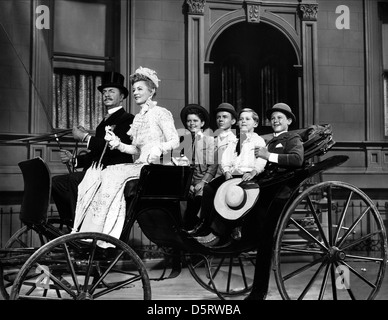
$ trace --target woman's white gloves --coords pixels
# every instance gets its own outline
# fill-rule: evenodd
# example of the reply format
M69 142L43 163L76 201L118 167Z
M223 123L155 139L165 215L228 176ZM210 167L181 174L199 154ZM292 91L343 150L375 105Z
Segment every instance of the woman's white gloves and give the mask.
M106 126L105 129L106 133L104 138L108 143L109 141L109 146L111 150L115 149L119 147L121 141L119 137L116 136L113 132L111 127L110 126Z
M120 138L116 136L113 132L111 127L106 125L105 129L106 133L104 138L109 144L110 150L117 149L121 152L130 154L134 155L139 153L139 151L136 146L125 144L121 142Z
M147 159L148 164L149 163L159 163L160 161L160 156L162 155L162 151L160 147L158 146L153 146L151 149Z

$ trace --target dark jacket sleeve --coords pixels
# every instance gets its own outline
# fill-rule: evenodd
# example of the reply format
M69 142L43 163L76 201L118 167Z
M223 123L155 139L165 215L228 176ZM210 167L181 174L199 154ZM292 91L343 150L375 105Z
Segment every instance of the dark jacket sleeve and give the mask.
M79 155L77 158L77 168L82 168L86 169L94 162L98 162L104 149L106 142L104 138L105 136L105 125L115 125L113 132L118 136L123 143L131 144L131 140L127 133L133 120L134 116L125 112L120 112L122 113L114 117L112 116L111 122L104 123L104 121L98 125L96 129L96 134L90 138L88 145L89 152L87 154ZM102 159L103 166L124 163L128 163L133 162L131 155L123 153L118 150L111 150L108 146Z
M304 150L303 143L299 134L295 133L287 133L280 139L274 139L274 141L270 141L268 147L269 152L278 153L278 165L282 167L300 167L303 165L304 157Z

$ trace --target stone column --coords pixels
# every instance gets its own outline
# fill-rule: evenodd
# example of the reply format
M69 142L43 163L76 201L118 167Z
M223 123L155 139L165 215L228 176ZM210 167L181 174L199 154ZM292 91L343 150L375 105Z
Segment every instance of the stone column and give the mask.
M303 75L303 86L302 84L303 91L302 95L303 99L303 112L304 117L301 123L302 127L312 123L315 124L319 123L319 114L318 105L319 101L318 88L318 56L317 33L317 18L318 4L300 4L299 9L301 17L301 33L302 37L301 40Z
M186 95L187 103L200 103L203 107L205 102L204 91L204 14L205 0L186 0L186 21L187 19L186 28L186 77L187 93Z

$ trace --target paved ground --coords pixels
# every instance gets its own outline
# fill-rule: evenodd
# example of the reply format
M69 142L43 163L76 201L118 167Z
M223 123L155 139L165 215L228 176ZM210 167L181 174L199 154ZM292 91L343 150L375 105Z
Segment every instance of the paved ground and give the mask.
M219 300L219 298L214 294L202 288L193 278L187 269L184 268L181 273L177 278L160 281L151 281L152 295L152 299L155 300ZM274 277L271 277L270 284L270 289L266 300L283 300L278 290ZM388 276L386 272L383 283L375 300L388 300Z

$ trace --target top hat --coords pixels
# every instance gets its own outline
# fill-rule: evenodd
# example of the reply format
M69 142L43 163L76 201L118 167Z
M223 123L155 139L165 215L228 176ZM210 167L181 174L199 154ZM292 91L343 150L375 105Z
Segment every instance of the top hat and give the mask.
M240 178L234 178L225 181L217 190L214 200L214 205L218 213L224 218L228 220L237 220L251 210L257 200L260 191L259 186L255 183L251 181L244 181Z
M237 113L235 109L231 104L227 103L222 103L215 109L216 113L220 112L221 111L225 111L230 113L234 119L237 119Z
M271 121L271 116L273 112L278 111L284 113L287 117L292 119L294 123L295 121L296 123L296 118L291 109L287 104L283 103L277 103L270 109L266 111L266 115L269 121L270 119Z
M129 93L127 88L125 87L124 86L124 77L122 74L115 72L108 72L103 74L102 81L101 85L97 88L101 93L103 89L108 87L112 87L120 89L124 96L124 99L127 98L128 94Z
M203 114L204 118L204 126L201 128L204 130L208 128L210 124L210 116L207 110L203 107L198 104L188 104L182 109L180 115L182 123L186 129L186 123L187 115L191 113L188 112L192 109L195 109L199 111Z

